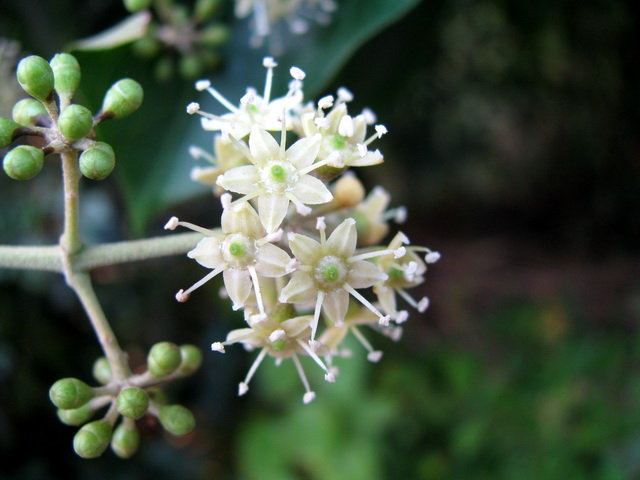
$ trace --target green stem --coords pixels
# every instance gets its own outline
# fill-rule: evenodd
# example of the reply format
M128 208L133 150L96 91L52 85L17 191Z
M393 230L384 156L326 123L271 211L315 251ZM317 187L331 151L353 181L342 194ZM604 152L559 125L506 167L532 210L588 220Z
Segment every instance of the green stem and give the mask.
M113 379L118 380L122 380L130 375L130 370L126 360L126 356L120 347L112 329L96 296L89 275L85 273L73 273L67 279L70 286L76 293L80 300L89 318L100 344L111 367Z
M55 272L62 272L62 264L59 246L18 246L0 245L0 268L5 268L29 270L39 270Z
M60 241L64 252L69 256L76 254L82 247L79 224L79 181L81 176L77 161L77 151L73 150L67 150L61 153L62 161L63 178L64 188L64 210L65 214L64 223L64 232Z

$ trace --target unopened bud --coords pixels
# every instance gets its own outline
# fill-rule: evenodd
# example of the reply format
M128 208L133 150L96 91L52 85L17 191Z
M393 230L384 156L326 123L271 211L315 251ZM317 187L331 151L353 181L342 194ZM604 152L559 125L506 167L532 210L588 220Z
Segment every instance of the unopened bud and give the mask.
M194 9L194 15L196 20L200 22L204 22L213 16L221 3L220 0L197 0Z
M79 159L79 166L82 173L85 177L94 180L102 180L109 176L115 167L115 155L113 149L109 144L102 142L95 142L90 148L82 152Z
M178 346L169 342L161 342L154 345L149 352L147 359L148 369L151 374L157 377L162 377L170 374L178 368L181 362L181 353Z
M17 102L12 109L12 116L14 121L24 126L35 126L37 117L40 116L47 116L48 114L42 103L32 98L26 98ZM0 119L0 137L2 135L1 131L2 119ZM0 138L0 147L2 146L2 141Z
M140 436L134 422L123 422L114 430L111 442L111 448L118 457L125 459L130 458L138 449L140 441Z
M35 98L42 100L47 99L54 87L54 77L53 72L48 62L42 57L31 55L21 60L18 65L17 72L17 79L24 91Z
M69 140L75 141L85 137L90 133L93 127L93 120L91 112L85 107L81 105L73 104L64 109L58 120L58 126L62 135Z
M161 408L159 414L159 420L165 430L174 435L184 435L189 433L195 428L195 420L193 415L190 410L180 405L169 405Z
M124 6L129 12L133 13L149 8L152 0L124 0Z
M102 420L98 420L89 423L83 426L75 435L73 441L73 446L76 453L83 458L97 458L105 451L109 444L112 432L110 424L106 421Z
M348 208L356 206L361 203L365 195L365 191L361 182L353 175L344 175L335 183L334 192L334 200L336 204L343 208Z
M186 79L194 79L198 77L203 70L203 66L200 57L195 53L186 53L180 58L178 67L180 72L181 76Z
M202 362L202 355L200 349L193 345L187 344L180 347L181 361L178 372L182 374L190 374L196 371L200 366Z
M12 141L16 132L21 126L20 124L13 121L4 117L0 117L0 148L3 148L9 145Z
M135 420L143 416L147 412L149 405L149 398L146 392L141 387L130 387L122 390L119 392L116 402L116 406L119 412L124 416Z
M21 145L13 149L5 155L3 162L3 168L7 175L13 179L18 180L28 180L34 177L42 170L44 161L44 155L41 149L33 146L25 145Z
M94 363L92 368L92 372L95 379L99 382L104 385L110 382L112 374L110 365L108 361L105 357L99 357Z
M64 378L55 382L50 389L49 394L50 399L55 406L62 409L75 409L80 407L89 401L93 396L92 389L87 384L76 378Z
M201 31L199 40L201 44L213 47L219 46L227 42L229 36L229 32L228 28L220 24L216 24L207 27Z
M78 426L82 425L90 419L91 419L95 412L92 408L89 407L89 403L75 409L57 409L57 415L61 422L67 425L74 426Z
M72 95L77 90L81 77L81 72L79 64L75 57L67 53L59 53L54 56L50 62L50 65L53 72L54 80L54 89L60 94Z
M102 107L103 114L108 117L118 119L128 116L137 110L140 106L143 100L143 90L140 84L132 79L126 78L118 81L110 87L105 95Z

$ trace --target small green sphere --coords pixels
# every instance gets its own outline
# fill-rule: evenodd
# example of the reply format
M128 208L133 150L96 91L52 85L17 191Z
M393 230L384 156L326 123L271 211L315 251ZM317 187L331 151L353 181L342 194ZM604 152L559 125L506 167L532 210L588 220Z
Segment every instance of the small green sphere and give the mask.
M17 79L24 91L35 98L42 100L47 99L54 87L54 77L53 72L48 62L42 57L31 55L21 60L18 65L17 72Z
M61 132L67 140L75 141L85 137L90 133L93 127L93 120L91 112L84 106L74 104L69 106L60 114L58 121L58 126Z
M24 126L35 126L37 117L42 116L47 117L48 113L42 103L37 100L30 98L26 98L17 102L12 109L12 118L18 123Z
M0 117L0 148L4 148L10 144L17 129L21 128L21 125L7 118Z
M92 389L87 384L76 378L64 378L55 382L50 389L49 394L50 399L55 406L61 409L76 409L80 407L93 397Z
M136 111L140 106L143 100L143 90L140 84L132 79L126 78L118 81L110 87L105 96L103 101L102 110L106 115L116 119L120 119L129 115Z
M18 180L28 180L36 176L42 170L44 162L44 154L42 150L36 147L27 145L21 145L13 149L6 154L3 161L3 168L7 175L13 179Z
M79 64L75 57L67 53L59 53L54 56L50 62L54 77L54 88L59 94L70 95L76 91L80 82L81 76L81 72Z
M109 445L112 432L110 424L103 420L97 420L89 423L83 426L75 435L73 441L73 447L77 455L87 459L100 457Z
M113 149L109 144L102 142L97 142L88 149L81 153L79 160L79 166L82 173L85 177L94 180L102 180L108 177L112 172L115 166L115 155Z
M154 37L150 35L146 35L133 43L132 48L136 54L142 57L149 58L154 56L160 51L161 45Z
M134 424L126 424L129 422L122 422L115 430L111 442L111 448L118 457L125 459L130 458L138 450L140 439L139 433Z
M149 8L150 4L151 4L151 0L124 0L124 6L129 12L133 13Z
M200 366L202 362L202 355L200 349L193 345L187 344L180 347L181 359L181 363L178 369L178 372L184 374L190 374L196 371Z
M209 19L213 16L220 5L221 1L219 0L197 0L194 9L194 15L197 21L203 22Z
M143 416L147 412L149 405L149 398L146 392L142 388L136 387L130 387L122 390L118 395L116 402L116 406L119 412L124 416L135 420Z
M169 342L161 342L154 345L149 352L147 359L148 369L151 374L157 377L160 377L168 375L175 371L179 366L181 362L181 353L178 346Z
M190 410L180 405L169 405L161 408L159 414L159 420L165 430L174 435L184 435L189 433L195 428L195 420L193 415Z
M215 47L220 46L227 42L229 36L229 32L228 28L220 24L216 24L207 27L201 32L199 40L201 44L208 46Z
M200 75L203 69L202 63L198 55L194 53L189 53L183 55L180 59L179 64L179 68L180 74L183 78L188 79L194 79Z
M78 426L82 425L93 417L95 411L89 407L88 403L76 409L57 409L57 415L61 422L67 425L74 426Z
M92 368L92 372L95 379L102 384L106 385L111 379L112 374L110 365L106 357L99 357L94 363Z

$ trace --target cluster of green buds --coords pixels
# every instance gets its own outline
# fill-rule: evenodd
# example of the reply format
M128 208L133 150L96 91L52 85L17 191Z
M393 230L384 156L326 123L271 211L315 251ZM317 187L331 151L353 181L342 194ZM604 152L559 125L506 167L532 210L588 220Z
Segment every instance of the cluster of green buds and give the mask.
M219 10L222 0L197 0L191 12L184 5L168 0L124 0L125 7L132 12L151 9L156 18L148 27L145 35L133 44L134 52L143 57L150 58L159 56L155 69L158 80L167 80L173 76L176 68L183 78L191 79L200 75L203 71L214 69L220 62L219 48L226 43L229 35L227 27L214 19Z
M111 146L104 142L95 141L94 127L104 120L123 118L138 109L143 99L143 89L136 81L127 78L119 80L106 92L101 110L95 115L86 107L71 102L81 80L81 69L75 57L66 53L58 53L48 63L44 58L33 55L20 60L17 69L17 79L23 90L31 97L19 100L13 107L12 119L0 117L0 149L10 147L3 160L3 169L9 177L18 180L28 180L34 177L42 170L45 157L52 154L79 153L79 168L84 176L93 180L101 180L110 175L115 165L115 155ZM14 145L22 137L26 138L26 144ZM40 142L33 137L40 137Z
M169 342L161 342L152 346L147 357L147 370L120 381L113 378L109 362L103 357L97 359L93 366L93 376L100 386L92 387L77 378L63 378L54 383L49 392L50 401L58 408L58 417L64 424L81 427L73 438L73 449L82 458L95 458L101 456L110 445L115 454L122 458L130 458L137 450L141 439L135 422L146 416L155 417L166 431L177 436L189 434L195 427L194 415L182 405L168 404L166 394L156 385L192 374L199 368L202 360L200 349L192 345L178 346ZM102 409L106 412L99 420L93 419Z

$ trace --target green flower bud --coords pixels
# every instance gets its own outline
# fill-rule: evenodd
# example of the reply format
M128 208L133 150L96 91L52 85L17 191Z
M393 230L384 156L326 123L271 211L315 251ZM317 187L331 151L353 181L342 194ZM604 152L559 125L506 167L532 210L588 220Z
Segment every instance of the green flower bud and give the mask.
M109 444L111 438L112 430L110 424L103 420L97 420L89 423L83 426L75 435L73 441L73 446L76 454L83 458L97 458L105 451Z
M102 384L105 385L111 380L112 373L111 368L108 361L105 357L99 357L94 363L92 368L92 372L95 379Z
M48 62L42 57L31 55L21 60L18 65L17 72L17 79L24 91L35 98L42 100L47 99L54 87L54 77L53 72Z
M116 401L116 406L119 412L124 416L135 420L143 416L147 412L149 405L149 398L146 392L142 388L136 387L131 387L121 390Z
M200 349L193 345L187 344L180 347L181 359L181 363L178 369L178 372L184 374L190 374L196 371L200 366L202 362L202 355Z
M181 355L180 350L177 345L169 342L161 342L154 345L149 352L147 359L148 369L151 374L157 377L161 377L172 373L179 367L181 360Z
M209 26L202 30L199 40L201 44L214 47L219 46L227 42L229 35L229 31L227 27L223 25L219 24Z
M21 125L9 119L0 116L0 148L4 148L10 144L17 129L21 128Z
M202 22L206 21L214 15L220 4L220 0L197 0L194 9L194 14L197 21Z
M6 154L3 161L3 168L7 175L13 179L18 180L28 180L34 177L42 170L44 161L44 155L41 149L33 146L25 145L21 145L13 149Z
M184 435L189 433L195 428L195 420L193 415L190 410L180 405L169 405L161 408L159 414L159 420L165 430L174 435Z
M81 77L81 73L79 64L75 57L67 53L59 53L54 56L50 62L54 77L54 89L60 94L65 94L70 95L74 93L78 87Z
M124 6L128 11L133 13L149 8L150 4L151 4L151 0L124 0Z
M199 56L194 53L189 53L191 54L186 54L181 57L179 63L179 67L180 75L184 78L189 79L193 79L199 76L202 71L202 64Z
M90 133L93 127L93 120L91 112L84 106L74 104L68 106L60 115L58 121L58 126L64 137L72 141L75 141L85 137Z
M161 45L156 39L148 35L141 38L133 43L132 47L135 53L139 56L148 58L156 55L160 49Z
M154 74L158 81L165 82L169 80L173 77L174 73L174 64L171 58L167 56L159 59L154 69Z
M105 95L102 107L103 114L111 118L119 119L128 116L137 110L140 106L143 100L143 90L140 84L132 79L126 78L118 81L110 87Z
M49 392L50 399L55 406L62 409L75 409L82 406L93 397L92 389L87 384L76 378L65 378L59 380L52 385Z
M90 408L88 403L76 409L57 409L57 415L61 422L67 425L74 426L78 426L82 425L86 422L92 418L95 412L92 408Z
M19 101L13 106L12 115L13 119L18 123L24 126L35 126L37 117L42 116L47 117L48 113L42 103L34 99L27 98Z
M90 148L82 152L79 159L79 166L82 173L85 177L94 180L102 180L109 176L115 167L115 155L113 149L109 144L102 142L95 142Z
M168 404L168 399L165 392L159 388L150 388L146 390L151 401L158 404L163 405Z
M123 422L115 429L111 442L111 448L118 457L125 459L130 458L138 450L140 439L138 431L133 423Z

